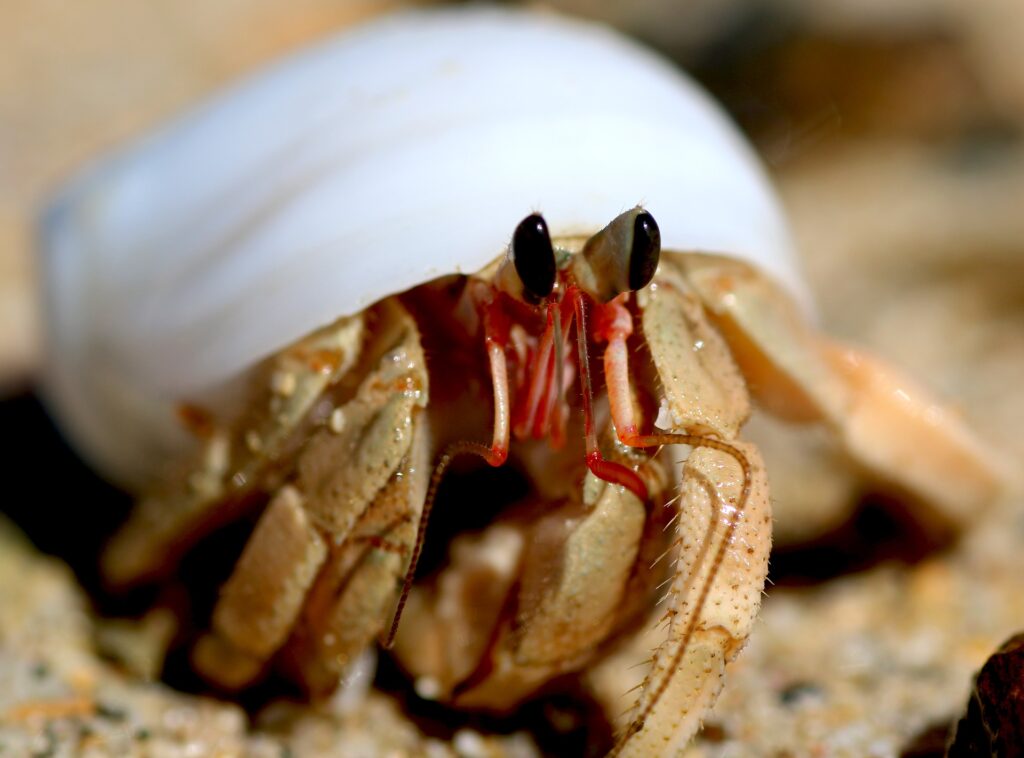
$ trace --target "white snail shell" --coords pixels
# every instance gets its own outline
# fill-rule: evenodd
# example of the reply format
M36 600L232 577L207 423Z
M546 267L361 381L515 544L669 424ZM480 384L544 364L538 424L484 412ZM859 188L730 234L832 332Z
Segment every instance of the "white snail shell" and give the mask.
M90 168L58 196L42 222L43 268L48 330L48 390L61 423L86 456L115 481L138 485L182 439L173 410L185 399L202 398L260 359L322 325L444 273L477 271L501 253L518 221L535 209L545 215L553 235L595 231L633 204L643 204L658 220L665 250L720 252L750 260L807 303L778 204L752 151L709 98L667 62L604 28L549 15L490 9L403 12L345 33L269 68L147 138Z

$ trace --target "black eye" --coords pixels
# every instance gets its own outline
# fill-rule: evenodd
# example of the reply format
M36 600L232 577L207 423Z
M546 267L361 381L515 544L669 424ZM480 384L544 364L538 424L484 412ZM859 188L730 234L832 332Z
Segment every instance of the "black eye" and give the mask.
M543 217L538 214L532 214L522 221L515 230L512 242L512 256L516 272L523 286L525 296L532 302L538 302L549 296L555 284L556 270L555 257L548 229Z
M646 286L653 278L657 268L660 256L661 243L659 227L651 214L645 211L636 214L634 223L632 245L630 252L629 267L629 288L634 291L639 290Z

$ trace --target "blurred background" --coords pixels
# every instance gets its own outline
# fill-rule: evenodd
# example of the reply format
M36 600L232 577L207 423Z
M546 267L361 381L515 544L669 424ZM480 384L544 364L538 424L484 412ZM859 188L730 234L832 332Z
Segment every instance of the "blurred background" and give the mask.
M562 0L541 6L604 21L660 50L696 77L724 104L759 151L782 192L826 332L864 346L908 370L955 405L983 438L1019 472L1024 455L1024 70L1018 54L1024 44L1024 4L1017 0L902 0L689 0ZM58 454L86 493L99 486L63 451L31 391L40 356L32 224L46 196L78 167L134 135L140 134L263 63L398 3L353 0L207 0L203 2L103 0L74 4L46 0L0 2L0 405L0 424L22 442L10 472ZM943 701L897 711L881 730L889 741L879 755L899 754L934 722L955 716L953 703L967 695L970 673L1013 626L1024 627L1020 564L998 557L1007 532L1017 538L1004 549L1024 553L1024 524L1018 499L978 519L977 534L955 548L913 545L901 526L865 531L862 514L870 493L856 492L855 477L813 438L757 420L753 435L793 435L769 450L769 470L780 471L774 577L780 584L814 589L771 592L763 627L789 633L833 603L881 602L855 614L861 626L915 609L943 629L928 639L927 665L941 670ZM127 500L108 514L73 515L60 530L39 501L5 505L39 547L69 558L88 586L96 540L120 517ZM694 754L721 754L746 724L782 722L779 707L759 715L741 701L743 668L722 702L718 740L708 739ZM774 646L767 631L744 664L755 679L769 658L791 655L812 670L823 658ZM856 576L866 585L829 583L892 559L914 567L910 573ZM866 712L874 690L848 693L849 722L881 719ZM963 597L989 592L983 611L963 605ZM84 555L75 556L84 532L94 537ZM776 672L790 686L800 678Z

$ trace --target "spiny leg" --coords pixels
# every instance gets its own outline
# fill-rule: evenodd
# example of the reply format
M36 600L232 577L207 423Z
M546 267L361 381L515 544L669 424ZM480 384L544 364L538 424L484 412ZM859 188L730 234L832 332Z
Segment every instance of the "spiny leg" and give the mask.
M766 475L756 448L740 442L734 443L750 466L752 478L748 494L743 495L745 477L734 455L706 448L693 451L684 464L684 478L679 518L674 526L679 539L675 547L678 564L666 599L658 606L664 610L659 620L667 626L666 637L658 646L623 731L611 755L630 756L671 755L686 745L715 701L722 685L725 665L734 658L751 632L761 598L770 547L771 516Z
M676 547L685 570L677 573L670 592L672 602L665 616L670 634L656 654L629 723L614 749L634 754L685 744L718 694L721 670L745 639L757 607L766 570L771 521L759 513L767 510L767 484L756 448L703 434L671 432L641 433L634 411L627 342L632 330L632 316L620 302L599 305L595 338L609 342L605 352L605 375L613 422L623 444L645 448L684 444L696 448L687 460L677 531L685 536L685 529L701 511L711 514L708 529L691 535L690 545L684 537ZM689 339L675 345L655 336L649 344L661 371L668 371L670 379L702 389L707 395L720 384L729 398L728 386L736 369L721 350L721 365L700 366ZM710 432L735 433L748 411L743 394L717 417L706 420L702 426ZM685 300L669 290L667 308L657 312L648 294L645 303L653 313L652 328L671 329L671 316L685 315ZM723 622L717 619L723 600L732 594L744 607ZM719 579L722 572L745 574L727 584ZM689 397L690 404L700 404L699 392ZM671 331L687 333L685 323ZM738 554L738 545L744 545L748 555ZM762 560L751 560L760 551Z

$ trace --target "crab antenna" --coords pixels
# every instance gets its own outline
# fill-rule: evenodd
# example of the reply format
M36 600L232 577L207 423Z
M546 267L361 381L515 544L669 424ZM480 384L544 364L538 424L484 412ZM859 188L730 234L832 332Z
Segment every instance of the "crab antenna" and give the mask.
M554 437L559 426L559 422L557 418L558 408L563 399L564 385L564 350L563 333L560 309L555 307L553 324L554 336L554 359L553 370L554 392L549 401L549 407L547 412L549 432Z
M410 561L405 574L401 591L389 631L381 646L388 650L393 646L403 612L409 597L424 543L429 519L434 505L441 482L447 469L456 458L465 455L477 455L490 463L492 450L480 443L469 441L458 441L447 446L435 466L424 502Z

